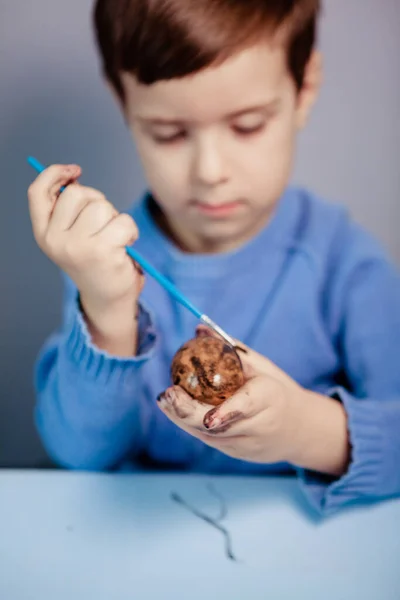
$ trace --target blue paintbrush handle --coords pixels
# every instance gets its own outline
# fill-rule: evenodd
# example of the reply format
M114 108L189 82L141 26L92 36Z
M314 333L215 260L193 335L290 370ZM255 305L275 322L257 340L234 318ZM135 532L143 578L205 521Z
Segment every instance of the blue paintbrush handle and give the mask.
M127 245L126 250L129 256L136 262L166 290L179 302L200 319L202 319L203 315L171 282L143 258L136 250Z
M131 247L127 245L126 250L129 256L136 262L166 290L180 303L184 306L198 318L202 319L203 315L173 284L150 264L135 250ZM40 173L44 171L46 167L45 167L33 157L28 157L28 162L36 171ZM62 186L61 191L65 191L65 186Z

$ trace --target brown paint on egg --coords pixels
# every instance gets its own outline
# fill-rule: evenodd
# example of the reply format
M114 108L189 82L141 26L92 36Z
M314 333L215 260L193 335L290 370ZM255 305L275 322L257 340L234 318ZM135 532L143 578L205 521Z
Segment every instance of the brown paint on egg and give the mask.
M178 350L173 359L171 367L172 380L175 385L179 385L194 399L212 405L217 406L234 394L244 383L244 377L241 360L235 349L225 343L223 339L207 336L201 336L188 341Z

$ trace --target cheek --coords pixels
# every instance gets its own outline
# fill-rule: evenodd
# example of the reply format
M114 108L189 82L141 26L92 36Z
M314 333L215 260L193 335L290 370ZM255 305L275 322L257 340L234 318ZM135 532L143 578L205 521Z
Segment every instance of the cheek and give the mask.
M262 190L267 188L273 194L286 185L291 169L293 160L295 144L295 128L290 118L287 119L277 120L259 139L254 149L251 160L246 161L250 172L251 182Z
M150 142L142 141L137 144L137 149L146 178L149 187L164 205L176 205L179 198L186 198L188 186L187 183L188 177L187 173L186 162L181 150L172 146L156 146Z

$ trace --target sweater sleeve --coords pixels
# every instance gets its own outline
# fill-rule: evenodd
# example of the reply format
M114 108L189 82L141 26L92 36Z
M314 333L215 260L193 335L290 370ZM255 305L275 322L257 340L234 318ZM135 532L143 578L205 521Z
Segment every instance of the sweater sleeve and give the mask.
M40 352L35 369L35 388L36 392L35 423L42 441L50 457L57 463L66 468L88 470L104 470L112 468L129 452L139 451L143 434L147 427L148 416L145 404L141 399L140 386L142 365L151 358L157 340L150 314L141 303L139 309L139 353L133 358L118 358L101 351L93 345L79 306L78 291L67 277L63 310L63 328L49 338Z
M347 472L338 480L302 469L298 471L304 491L316 509L323 514L333 513L345 505L364 500L373 501L400 495L400 275L381 250L368 236L358 232L354 238L352 247L345 247L346 261L335 284L331 314L335 328L338 332L337 339L338 350L341 356L346 385L334 387L326 393L341 402L346 412L351 453L350 463Z

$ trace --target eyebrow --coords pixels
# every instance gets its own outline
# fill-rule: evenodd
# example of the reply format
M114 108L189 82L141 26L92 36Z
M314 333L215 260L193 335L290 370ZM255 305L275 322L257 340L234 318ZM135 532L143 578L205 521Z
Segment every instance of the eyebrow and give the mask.
M229 119L236 118L248 114L256 112L267 114L274 112L279 106L282 100L278 99L275 99L267 103L254 105L253 105L227 114L224 118ZM147 124L165 126L183 126L186 122L182 120L165 118L148 115L149 116L143 115L145 116L136 115L136 119Z

